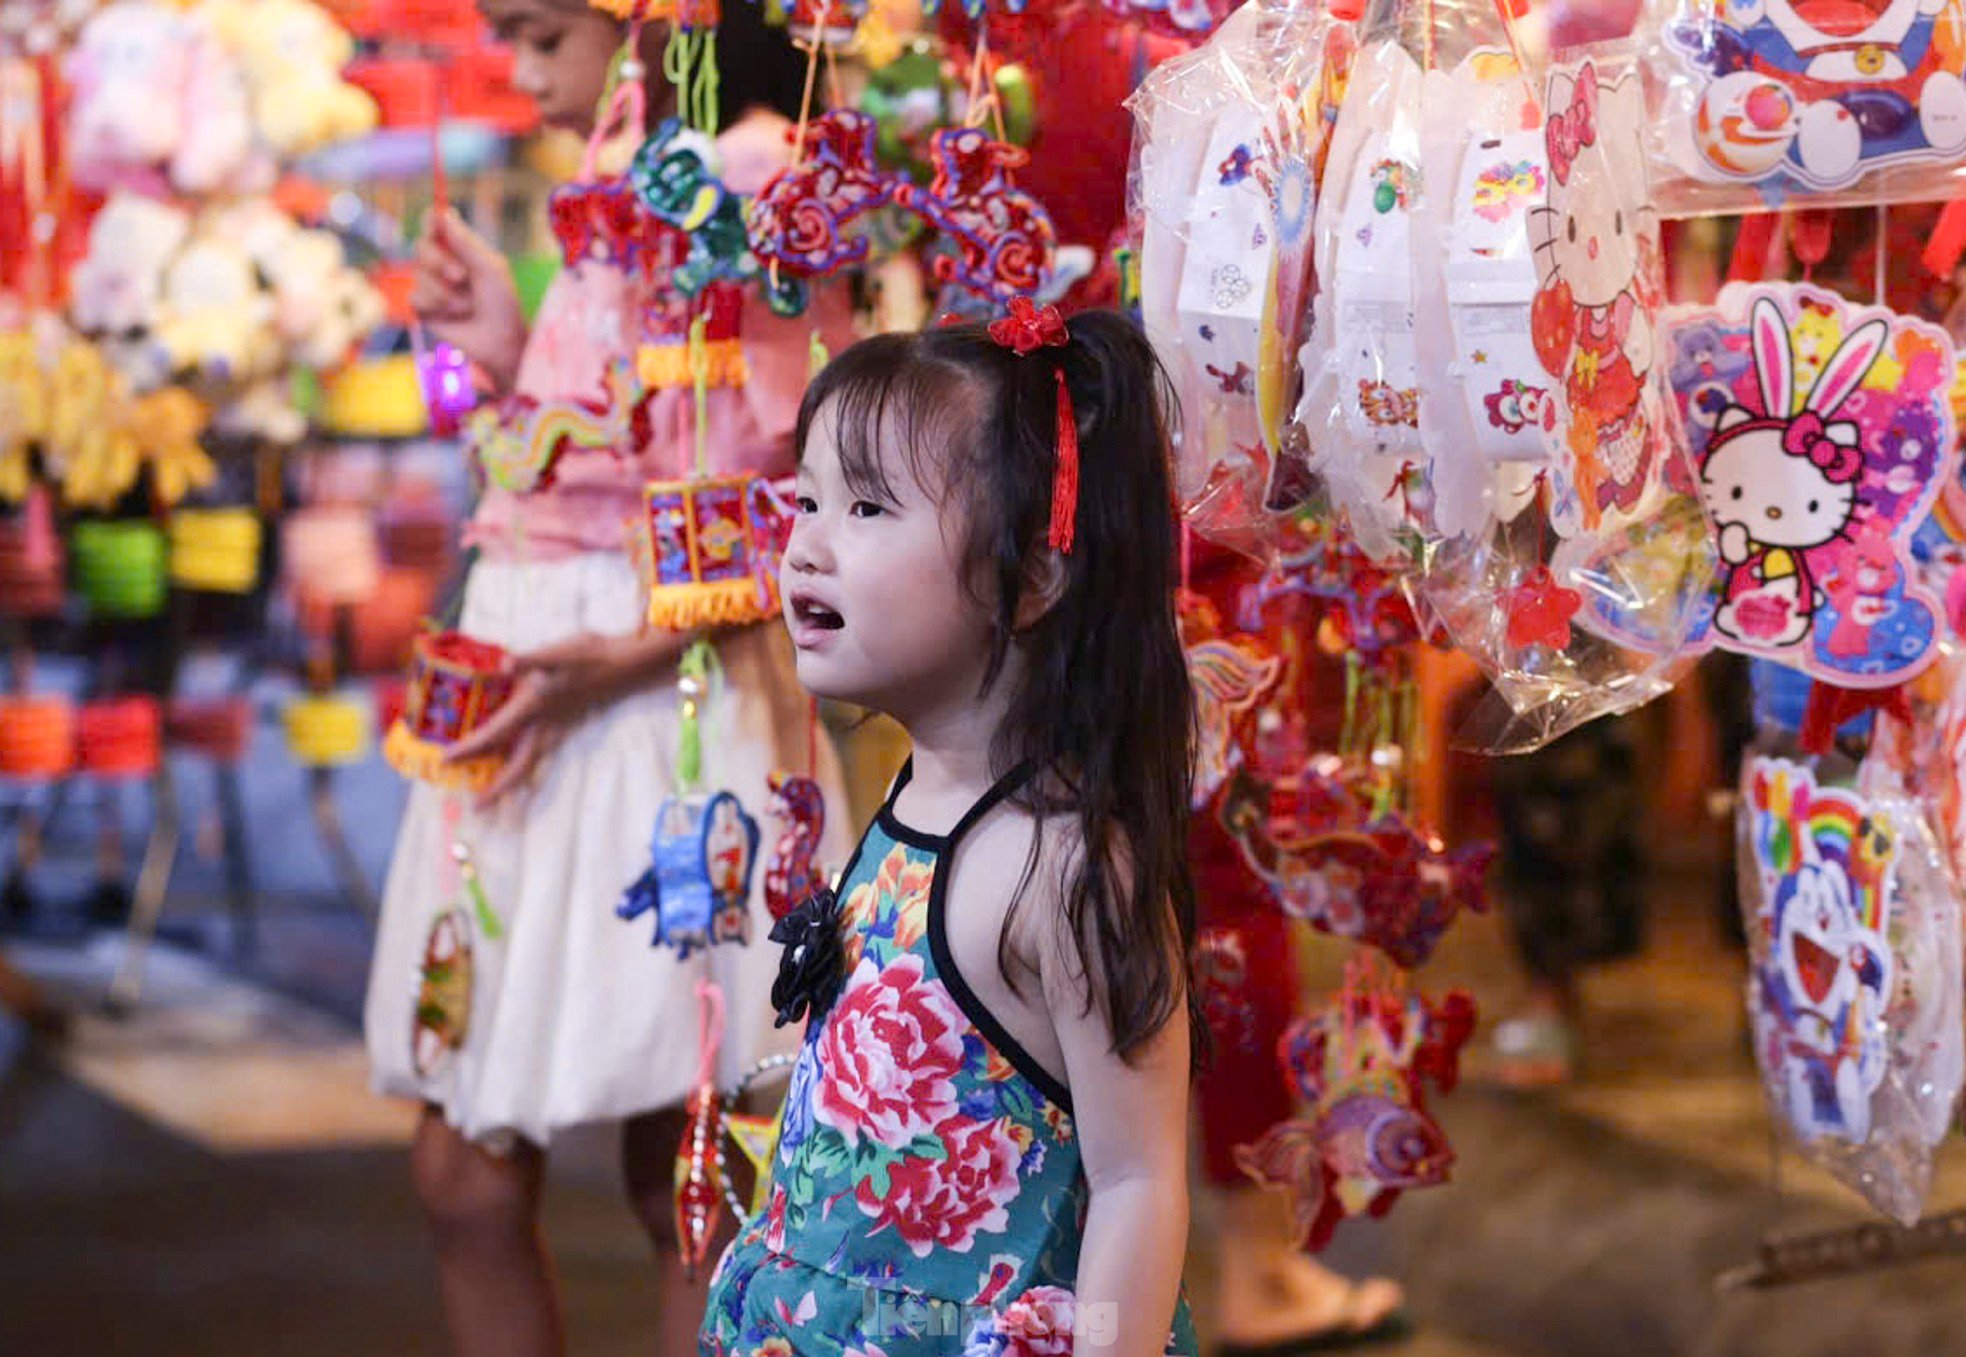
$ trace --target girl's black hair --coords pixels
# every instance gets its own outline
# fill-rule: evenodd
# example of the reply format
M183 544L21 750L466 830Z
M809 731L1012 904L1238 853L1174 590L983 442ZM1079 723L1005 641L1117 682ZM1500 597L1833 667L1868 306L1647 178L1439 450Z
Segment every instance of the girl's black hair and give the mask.
M1069 930L1089 984L1086 1012L1097 1002L1124 1059L1184 1012L1199 1043L1196 1000L1185 970L1195 930L1195 896L1186 854L1194 723L1191 687L1176 622L1177 553L1169 448L1173 393L1144 335L1115 312L1090 312L1069 321L1070 343L1019 357L970 324L871 338L844 351L807 388L796 429L801 455L821 408L831 407L843 472L856 494L893 501L882 442L902 450L918 483L941 488L944 503L964 505L963 561L993 584L993 651L984 688L997 681L1014 646L1024 659L992 756L998 775L1027 761L1039 771L1019 796L1033 813L1074 815L1084 848L1064 883ZM1038 621L1018 631L1014 622L1047 538L1057 457L1057 372L1068 384L1079 433L1080 473L1074 548L1062 557L1063 593ZM999 970L1015 989L1008 920L999 944Z
M799 118L805 82L806 59L793 45L785 26L765 23L766 5L759 0L725 0L717 32L719 127L729 128L753 107L773 110L793 121Z
M717 29L718 101L718 129L729 129L754 107L773 110L790 120L798 120L804 91L807 58L794 47L785 25L766 23L766 6L758 0L725 0ZM640 45L643 59L652 74L661 71L662 52L669 38L663 25L650 25Z

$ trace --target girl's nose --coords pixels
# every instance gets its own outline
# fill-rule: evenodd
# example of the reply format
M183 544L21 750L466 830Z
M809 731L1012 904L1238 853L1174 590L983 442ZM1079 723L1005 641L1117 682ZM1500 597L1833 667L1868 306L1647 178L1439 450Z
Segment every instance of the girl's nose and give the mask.
M823 530L816 521L816 516L802 514L794 520L784 558L784 567L787 571L808 574L825 572L832 568L832 556Z

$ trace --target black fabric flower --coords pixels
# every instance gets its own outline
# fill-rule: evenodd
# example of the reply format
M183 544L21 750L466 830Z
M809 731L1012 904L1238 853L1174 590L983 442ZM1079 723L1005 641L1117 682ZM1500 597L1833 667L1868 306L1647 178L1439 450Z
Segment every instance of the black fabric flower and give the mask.
M778 975L772 986L771 1000L777 1012L775 1026L782 1027L808 1016L815 1025L829 1011L844 981L844 957L840 903L832 889L820 887L772 925L770 940L783 946Z

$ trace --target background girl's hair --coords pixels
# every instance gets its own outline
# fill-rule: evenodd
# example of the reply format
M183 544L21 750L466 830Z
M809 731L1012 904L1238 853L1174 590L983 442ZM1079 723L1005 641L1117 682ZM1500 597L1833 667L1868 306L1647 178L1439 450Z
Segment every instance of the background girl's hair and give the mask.
M1098 1003L1121 1057L1128 1057L1185 1007L1199 1049L1202 1027L1186 968L1195 930L1195 896L1186 858L1194 707L1174 606L1177 558L1168 439L1173 393L1145 337L1118 314L1093 311L1070 320L1071 344L1018 358L974 324L872 338L845 351L808 387L796 433L802 451L820 409L830 406L843 470L856 495L893 500L880 442L902 449L919 484L941 487L944 505L961 505L966 527L961 558L995 582L993 649L985 687L996 681L1015 645L1025 660L992 756L999 774L1027 760L1041 770L1022 795L1034 813L1074 815L1085 851L1069 864L1064 885L1067 920L1088 984L1087 1011ZM1063 369L1080 435L1080 486L1075 548L1060 559L1065 584L1056 605L1020 633L1013 624L1046 540L1056 449L1056 371ZM1008 919L999 946L999 969L1015 989Z
M785 26L765 23L766 6L756 0L725 0L717 33L719 126L729 129L752 107L769 108L792 120L799 119L807 60L793 45Z

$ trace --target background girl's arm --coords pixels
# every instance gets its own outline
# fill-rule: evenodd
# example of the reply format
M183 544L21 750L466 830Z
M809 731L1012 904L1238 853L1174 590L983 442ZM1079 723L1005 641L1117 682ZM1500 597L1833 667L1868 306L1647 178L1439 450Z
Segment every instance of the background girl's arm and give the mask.
M437 340L453 345L482 370L496 392L508 391L516 377L528 333L510 265L492 244L471 230L455 211L448 209L431 219L416 250L411 308Z
M1127 1063L1113 1051L1110 1030L1097 1005L1085 1012L1086 977L1072 951L1048 948L1040 963L1046 1001L1062 1053L1091 1194L1076 1288L1079 1310L1075 1352L1100 1357L1161 1357L1166 1351L1179 1292L1188 1231L1188 1121L1190 1082L1190 1040L1184 1003L1176 1003L1172 1020ZM1178 985L1182 967L1169 967Z
M453 746L446 757L451 763L503 751L506 762L478 799L481 807L489 807L527 783L537 768L589 714L637 691L667 681L677 660L697 634L650 628L633 635L611 636L588 633L514 658L512 667L517 680L511 697L485 724Z

